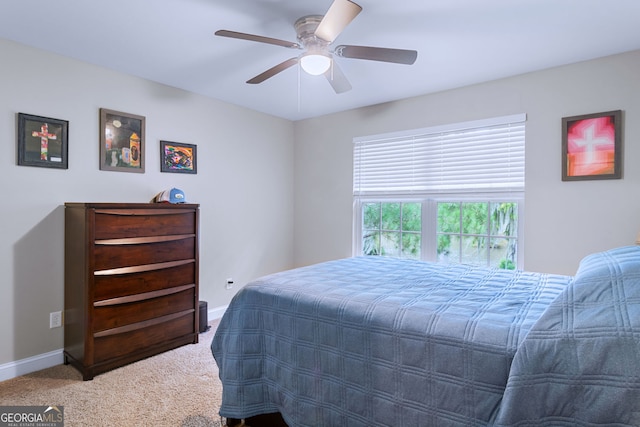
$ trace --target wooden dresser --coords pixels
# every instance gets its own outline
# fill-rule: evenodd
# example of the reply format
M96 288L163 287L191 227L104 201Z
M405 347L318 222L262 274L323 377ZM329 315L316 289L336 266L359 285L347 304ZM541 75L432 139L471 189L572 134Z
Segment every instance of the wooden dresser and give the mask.
M64 356L65 364L72 364L81 372L84 380L92 379L96 375L132 362L190 343L198 343L199 316L198 275L198 240L199 204L130 203L65 203L65 279Z

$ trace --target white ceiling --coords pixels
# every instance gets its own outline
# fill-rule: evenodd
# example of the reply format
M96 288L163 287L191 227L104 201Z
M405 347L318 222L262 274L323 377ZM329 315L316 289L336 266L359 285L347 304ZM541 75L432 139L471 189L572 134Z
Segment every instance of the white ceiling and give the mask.
M225 29L287 40L296 41L293 23L301 16L326 13L332 0L40 0L3 0L0 4L0 37L288 119L296 120L443 90L632 50L640 49L640 0L356 0L364 9L333 43L418 50L418 60L412 66L343 58L336 59L354 88L348 92L337 95L323 76L312 77L291 68L258 85L247 85L245 81L287 59L298 55L299 51L266 44L214 36L216 30Z

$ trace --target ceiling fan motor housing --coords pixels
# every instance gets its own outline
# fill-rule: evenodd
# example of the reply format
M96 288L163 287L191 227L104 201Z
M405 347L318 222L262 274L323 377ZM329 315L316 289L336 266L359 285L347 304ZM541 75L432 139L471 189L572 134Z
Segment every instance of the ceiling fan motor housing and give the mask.
M323 17L322 15L310 15L299 18L294 24L298 40L306 49L316 49L319 51L326 52L329 42L322 39L316 36L315 32Z

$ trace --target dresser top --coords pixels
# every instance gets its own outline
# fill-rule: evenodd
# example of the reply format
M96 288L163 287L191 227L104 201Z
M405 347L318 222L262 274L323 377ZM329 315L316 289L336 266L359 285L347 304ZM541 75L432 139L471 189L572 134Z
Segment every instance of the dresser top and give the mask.
M199 209L199 204L182 203L178 204L164 203L123 203L101 202L65 202L65 208L80 208L87 209L85 208L106 209L169 209L167 208L176 209Z

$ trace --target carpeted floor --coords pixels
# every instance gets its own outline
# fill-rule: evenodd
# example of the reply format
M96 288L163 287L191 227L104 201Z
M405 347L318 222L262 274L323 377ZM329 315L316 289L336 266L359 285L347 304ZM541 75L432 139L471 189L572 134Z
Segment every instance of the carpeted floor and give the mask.
M221 386L216 365L209 349L217 322L210 322L212 329L199 335L199 344L185 346L126 366L97 376L92 381L83 381L79 372L70 366L60 365L0 383L0 406L16 405L41 406L64 406L64 427L135 427L139 426L220 427L221 421L218 412L221 396Z

